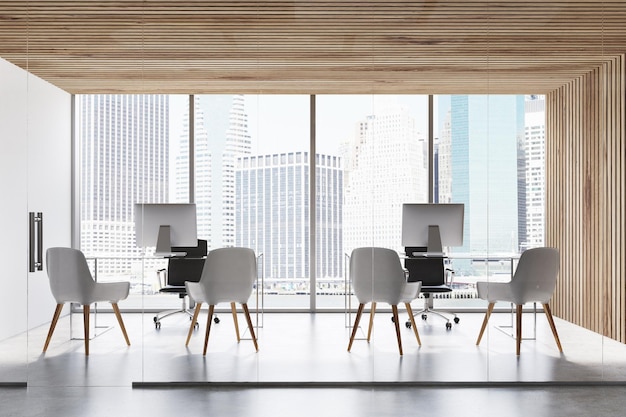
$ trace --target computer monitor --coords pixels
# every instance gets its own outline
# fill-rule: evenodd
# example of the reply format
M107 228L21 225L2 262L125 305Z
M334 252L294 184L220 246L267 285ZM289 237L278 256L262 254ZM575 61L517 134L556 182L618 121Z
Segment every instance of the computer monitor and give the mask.
M196 204L161 203L157 204L136 203L134 209L136 240L137 245L141 247L155 247L155 254L167 254L172 252L172 246L197 246L197 231Z
M464 204L427 204L409 203L403 204L402 215L402 246L407 247L426 247L428 252L439 253L443 251L443 247L459 246L463 245Z

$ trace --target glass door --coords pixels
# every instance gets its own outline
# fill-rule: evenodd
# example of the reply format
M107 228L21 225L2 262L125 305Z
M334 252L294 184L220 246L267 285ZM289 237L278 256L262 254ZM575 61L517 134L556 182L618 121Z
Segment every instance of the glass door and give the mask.
M27 175L26 168L28 151L27 130L27 73L0 58L0 133L0 144L3 150L0 154L0 194L4 196L1 211L3 220L3 232L0 238L0 250L7 256L3 256L3 272L0 280L5 288L11 289L0 293L0 384L11 384L24 385L27 380L27 330L28 326L27 319L28 257L28 224Z

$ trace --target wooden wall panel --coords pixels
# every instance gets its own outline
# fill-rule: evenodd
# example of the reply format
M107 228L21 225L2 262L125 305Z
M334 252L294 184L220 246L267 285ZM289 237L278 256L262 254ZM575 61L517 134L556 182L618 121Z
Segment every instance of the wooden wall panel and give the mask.
M546 234L547 245L558 247L561 253L561 271L553 301L554 312L557 316L626 344L626 280L625 257L626 253L625 176L625 55L620 55L547 95L547 107Z

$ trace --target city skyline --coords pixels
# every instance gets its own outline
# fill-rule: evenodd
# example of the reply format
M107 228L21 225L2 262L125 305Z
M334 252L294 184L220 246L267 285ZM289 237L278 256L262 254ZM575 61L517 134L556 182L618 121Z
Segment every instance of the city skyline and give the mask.
M422 128L427 115L421 113L427 100L422 96L394 101L392 96L370 98L359 96L319 96L317 100L317 156L339 158L342 178L342 215L339 226L342 243L330 247L335 251L348 252L352 247L373 244L400 250L400 207L403 202L427 202L427 140ZM211 248L236 244L236 201L243 197L235 193L237 169L235 165L239 159L267 155L284 155L301 152L308 154L309 134L308 126L302 126L304 120L309 121L308 96L288 97L287 106L276 107L277 97L225 95L221 96L195 96L195 196L198 207L198 224ZM157 122L170 128L169 144L180 148L165 155L161 165L168 166L170 187L166 193L149 197L158 202L188 201L188 155L185 150L188 143L189 115L176 111L176 105L169 109L179 119ZM449 122L437 128L443 134L437 138L438 191L445 194L445 183L455 183L444 179L453 154L444 152L446 144L445 136L452 126ZM83 246L95 249L103 246L118 248L120 253L129 253L123 247L130 238L118 239L120 244L110 245L111 235L83 234ZM271 113L270 119L286 121L272 127L267 119L260 126L256 116ZM518 142L524 138L522 126L522 138L515 136L515 162L508 161L506 165L519 167ZM289 137L288 144L283 150L275 148L282 137ZM182 96L164 96L165 102L174 101L183 102ZM92 126L92 131L85 134L85 140L96 135L98 127ZM490 107L487 112L492 120L499 113ZM524 221L516 220L520 224L532 221L532 216L524 214ZM508 245L521 234L518 229L517 235L505 239ZM84 219L83 232L89 229L89 219ZM330 149L332 143L334 153L325 154L320 149ZM359 117L353 120L337 108ZM342 127L332 128L337 120L342 120ZM97 96L102 100L113 100L112 96ZM133 233L132 225L126 225L126 233ZM492 244L491 250L503 250L506 246L498 247ZM258 103L252 112L247 106L251 103ZM271 144L259 144L261 136ZM257 153L261 149L274 149L268 153ZM319 259L316 269L325 271ZM326 104L332 99L337 100L332 107ZM123 159L126 154L118 152L117 157ZM494 103L503 98L495 97L490 99ZM105 113L89 117L103 118ZM519 192L515 198L516 204L520 201ZM319 241L324 234L317 230ZM360 102L352 108L348 103ZM117 142L111 141L108 145L114 147ZM178 130L174 138L170 132ZM308 187L300 191L306 195ZM120 226L111 224L111 230ZM318 256L325 252L317 249ZM292 118L292 111L299 114ZM150 167L152 173L159 172ZM86 108L82 111L96 111ZM490 134L495 138L493 129Z

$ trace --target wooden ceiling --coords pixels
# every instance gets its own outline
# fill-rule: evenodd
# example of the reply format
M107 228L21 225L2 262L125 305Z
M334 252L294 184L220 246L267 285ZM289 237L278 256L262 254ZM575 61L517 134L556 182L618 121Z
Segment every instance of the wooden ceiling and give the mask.
M307 94L360 93L470 94L475 93L546 93L626 52L626 0L553 1L546 0L500 1L427 0L423 1L381 0L232 1L86 0L2 1L0 5L0 56L71 93L303 93Z

